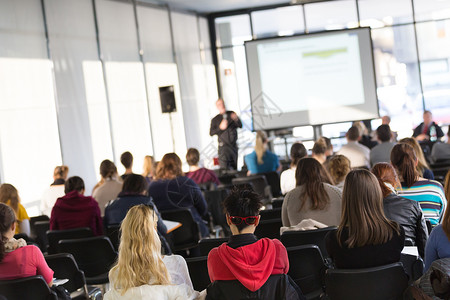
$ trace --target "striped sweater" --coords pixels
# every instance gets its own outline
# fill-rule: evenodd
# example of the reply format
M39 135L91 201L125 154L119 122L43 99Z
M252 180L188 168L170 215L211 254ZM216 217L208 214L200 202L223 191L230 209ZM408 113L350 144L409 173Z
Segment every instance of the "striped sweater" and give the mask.
M417 201L419 203L424 215L425 219L429 220L434 227L439 224L444 214L447 203L442 185L438 182L433 180L419 180L410 187L409 188L402 183L402 189L398 191L399 195L405 198Z

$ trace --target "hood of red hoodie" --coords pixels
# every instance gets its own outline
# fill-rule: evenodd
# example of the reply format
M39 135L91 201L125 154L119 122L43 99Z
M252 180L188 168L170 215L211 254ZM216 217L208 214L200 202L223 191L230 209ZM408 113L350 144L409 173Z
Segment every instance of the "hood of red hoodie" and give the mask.
M67 211L86 211L86 207L88 207L92 206L92 201L96 201L91 197L82 195L76 191L71 191L64 196L58 199L57 203L55 205Z
M264 238L254 243L234 249L226 245L225 243L218 247L218 254L223 263L224 263L235 277L248 289L252 291L256 291L262 287L272 273L276 258L276 246L272 240Z

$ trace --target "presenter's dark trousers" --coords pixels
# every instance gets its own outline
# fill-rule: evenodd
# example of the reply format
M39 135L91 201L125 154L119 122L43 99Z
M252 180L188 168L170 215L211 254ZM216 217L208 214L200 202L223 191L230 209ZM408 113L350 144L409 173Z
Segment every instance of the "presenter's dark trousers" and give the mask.
M223 145L219 145L218 152L219 160L219 164L221 169L229 169L236 170L237 168L237 158L238 150L237 145L229 145L225 144Z

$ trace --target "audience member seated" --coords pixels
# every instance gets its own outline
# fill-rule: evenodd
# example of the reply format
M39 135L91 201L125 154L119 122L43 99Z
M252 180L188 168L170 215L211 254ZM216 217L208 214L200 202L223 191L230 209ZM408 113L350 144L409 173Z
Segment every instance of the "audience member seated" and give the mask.
M27 246L26 242L22 239L15 240L14 236L16 229L16 217L14 211L8 206L0 202L0 229L1 233L0 246L0 280L11 280L38 275L42 275L50 287L52 284L53 276L53 272L48 266L39 248L33 245Z
M383 204L384 212L387 218L400 224L403 228L405 232L405 238L411 240L418 249L420 256L424 258L425 245L428 237L428 232L425 220L422 211L418 202L398 196L396 189L400 187L400 183L394 167L390 164L386 163L378 163L372 168L372 172L377 178L383 194Z
M153 199L158 209L161 211L183 208L188 208L191 212L195 221L199 224L200 231L203 237L209 236L209 229L201 218L208 213L206 202L197 184L189 178L185 176L182 171L182 162L176 153L167 153L158 164L156 172L156 178L150 183L149 190L149 194Z
M98 203L91 196L84 196L85 188L84 182L79 176L72 176L65 183L65 191L66 195L58 199L53 207L50 219L50 230L63 230L84 227L89 227L92 231L94 235L102 235L103 231L102 226L102 220Z
M357 142L361 139L360 131L356 126L352 126L346 134L347 144L343 146L337 153L346 156L350 161L353 168L363 167L368 168L370 167L369 159L370 153L370 149L363 145Z
M297 187L291 191L286 195L282 205L282 222L284 227L295 226L305 219L311 219L330 226L339 225L341 214L341 201L342 193L340 189L332 185L332 180L322 165L316 160L312 158L304 158L299 161L296 171L296 177Z
M55 167L53 175L54 182L50 186L43 194L41 199L40 208L41 213L44 215L51 216L51 211L55 203L58 198L64 196L64 184L68 174L69 168L64 165Z
M144 170L142 175L146 180L149 185L155 176L156 166L156 164L153 156L147 155L144 158L143 170Z
M342 269L350 269L367 268L385 265L400 261L401 252L404 246L405 234L403 228L393 221L388 220L383 211L383 197L381 189L375 176L367 170L361 169L351 171L347 176L344 185L342 200L342 217L341 222L337 231L328 233L326 237L326 248L336 267Z
M125 173L121 175L121 179L124 181L128 174L133 174L132 168L133 164L133 158L132 154L128 151L122 153L120 159L121 162L125 169Z
M17 190L14 186L10 184L5 183L0 186L0 203L3 203L11 207L15 213L15 217L17 224L15 228L15 234L23 234L29 236L30 234L30 219L25 209L21 203L19 195Z
M395 145L391 152L391 163L396 168L401 184L401 189L398 190L400 196L419 202L425 218L429 220L434 227L440 222L447 203L442 185L438 182L420 177L417 168L418 160L415 151L410 145L404 143L400 143Z
M312 150L312 155L311 157L315 159L322 164L323 164L326 162L327 158L326 152L328 151L326 142L323 138L319 138L314 144Z
M117 199L109 201L105 209L105 214L103 220L105 227L109 225L117 225L121 223L130 208L137 205L142 204L150 206L155 212L158 218L157 227L158 235L165 241L162 241L165 251L168 250L165 244L166 234L167 236L167 229L151 197L148 196L148 185L146 180L143 176L136 174L130 174L125 179L122 190L119 194Z
M431 159L435 162L441 160L450 160L450 124L448 129L447 136L447 142L445 143L437 143L433 145L431 153Z
M282 172L280 178L280 185L283 196L296 187L295 170L299 160L307 156L307 151L305 147L302 143L294 143L291 147L290 153L290 157L291 161L290 168Z
M101 180L94 188L92 196L98 203L99 205L102 217L104 216L105 211L105 207L108 202L116 198L122 189L122 182L118 178L117 168L113 162L109 160L103 160L100 166L100 170Z
M386 115L381 118L382 122L382 125L389 125L390 127L391 120L390 116ZM397 132L393 131L391 131L392 135L392 139L390 139L394 142L398 141L397 140L398 135Z
M432 114L431 112L426 110L423 114L423 122L418 126L414 129L413 137L417 139L419 141L430 141L430 138L432 134L432 128L434 127L435 132L437 140L438 140L445 135L444 134L442 130L432 119Z
M189 166L189 172L186 173L186 176L193 180L197 184L209 183L213 183L220 186L220 182L215 172L206 168L201 168L198 166L200 158L200 154L198 150L194 148L189 148L186 155L186 160Z
M366 125L366 121L356 121L351 125L358 128L360 132L360 137L361 137L358 142L362 145L366 146L367 148L371 149L377 145L378 143L377 141L373 139L370 132Z
M232 235L227 243L224 243L220 246L211 250L208 256L208 271L211 282L218 281L238 280L244 287L251 291L256 291L260 289L271 275L280 274L287 274L289 269L289 263L286 249L279 240L264 238L258 240L254 234L255 230L259 223L260 219L259 212L262 205L259 195L248 189L241 188L233 190L224 202L227 222L231 229Z
M405 143L411 146L414 150L416 154L418 161L416 168L419 173L419 175L423 177L424 178L432 180L434 179L434 175L428 164L426 160L422 149L416 139L412 138L404 138L399 141L399 143Z
M342 189L344 184L345 178L347 175L351 170L351 163L349 159L343 155L335 155L329 160L328 167L329 174L330 174L336 187L340 188Z
M392 137L392 133L390 129L389 125L381 125L376 129L377 139L380 143L370 150L370 162L373 167L376 163L385 162L390 162L390 153L395 143L391 142Z
M281 171L281 165L279 162L278 157L267 149L268 141L266 134L262 131L257 131L255 145L255 150L249 154L244 157L245 163L248 169L248 175L253 174L264 173L276 171Z
M450 210L447 205L446 211L441 224L437 225L432 231L430 235L426 244L425 253L425 272L429 268L433 261L444 258L450 258Z
M156 299L196 299L199 294L193 288L189 275L186 262L181 256L175 255L166 256L162 257L160 253L161 244L156 231L157 223L157 215L149 206L141 204L131 207L121 225L121 234L118 259L116 265L109 271L109 277L111 290L106 293L104 297L105 300L133 299L133 300Z

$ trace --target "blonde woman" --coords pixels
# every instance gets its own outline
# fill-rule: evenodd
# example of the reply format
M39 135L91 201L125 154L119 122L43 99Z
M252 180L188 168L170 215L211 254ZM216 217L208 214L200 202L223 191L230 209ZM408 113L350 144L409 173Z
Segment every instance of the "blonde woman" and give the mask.
M423 178L431 180L434 180L434 175L429 166L426 160L422 149L418 142L415 138L404 138L399 141L399 143L404 143L410 145L414 150L416 154L418 161L416 168L419 173Z
M152 181L155 176L156 169L154 157L149 155L146 155L144 159L143 172L142 176L146 179L148 184Z
M268 141L266 134L262 131L257 131L256 138L255 146L255 150L249 154L244 157L245 162L248 169L248 175L254 174L271 172L276 171L281 171L281 166L279 162L278 157L267 149Z
M121 225L121 237L118 260L115 266L110 270L109 275L111 290L105 294L104 300L129 299L137 300L158 299L195 299L199 297L199 293L193 290L186 263L182 257L177 255L165 256L161 256L161 244L156 230L157 224L157 217L154 211L148 205L138 205L131 208L127 214Z
M0 186L0 202L5 204L12 208L15 213L16 217L16 221L15 234L21 233L30 236L30 225L29 221L30 219L25 209L21 203L19 195L17 190L14 186L10 184L5 183Z
M54 181L45 191L42 196L41 200L40 209L42 214L50 217L52 209L57 199L65 195L64 190L64 184L67 178L69 170L68 166L63 165L55 167L53 177Z

